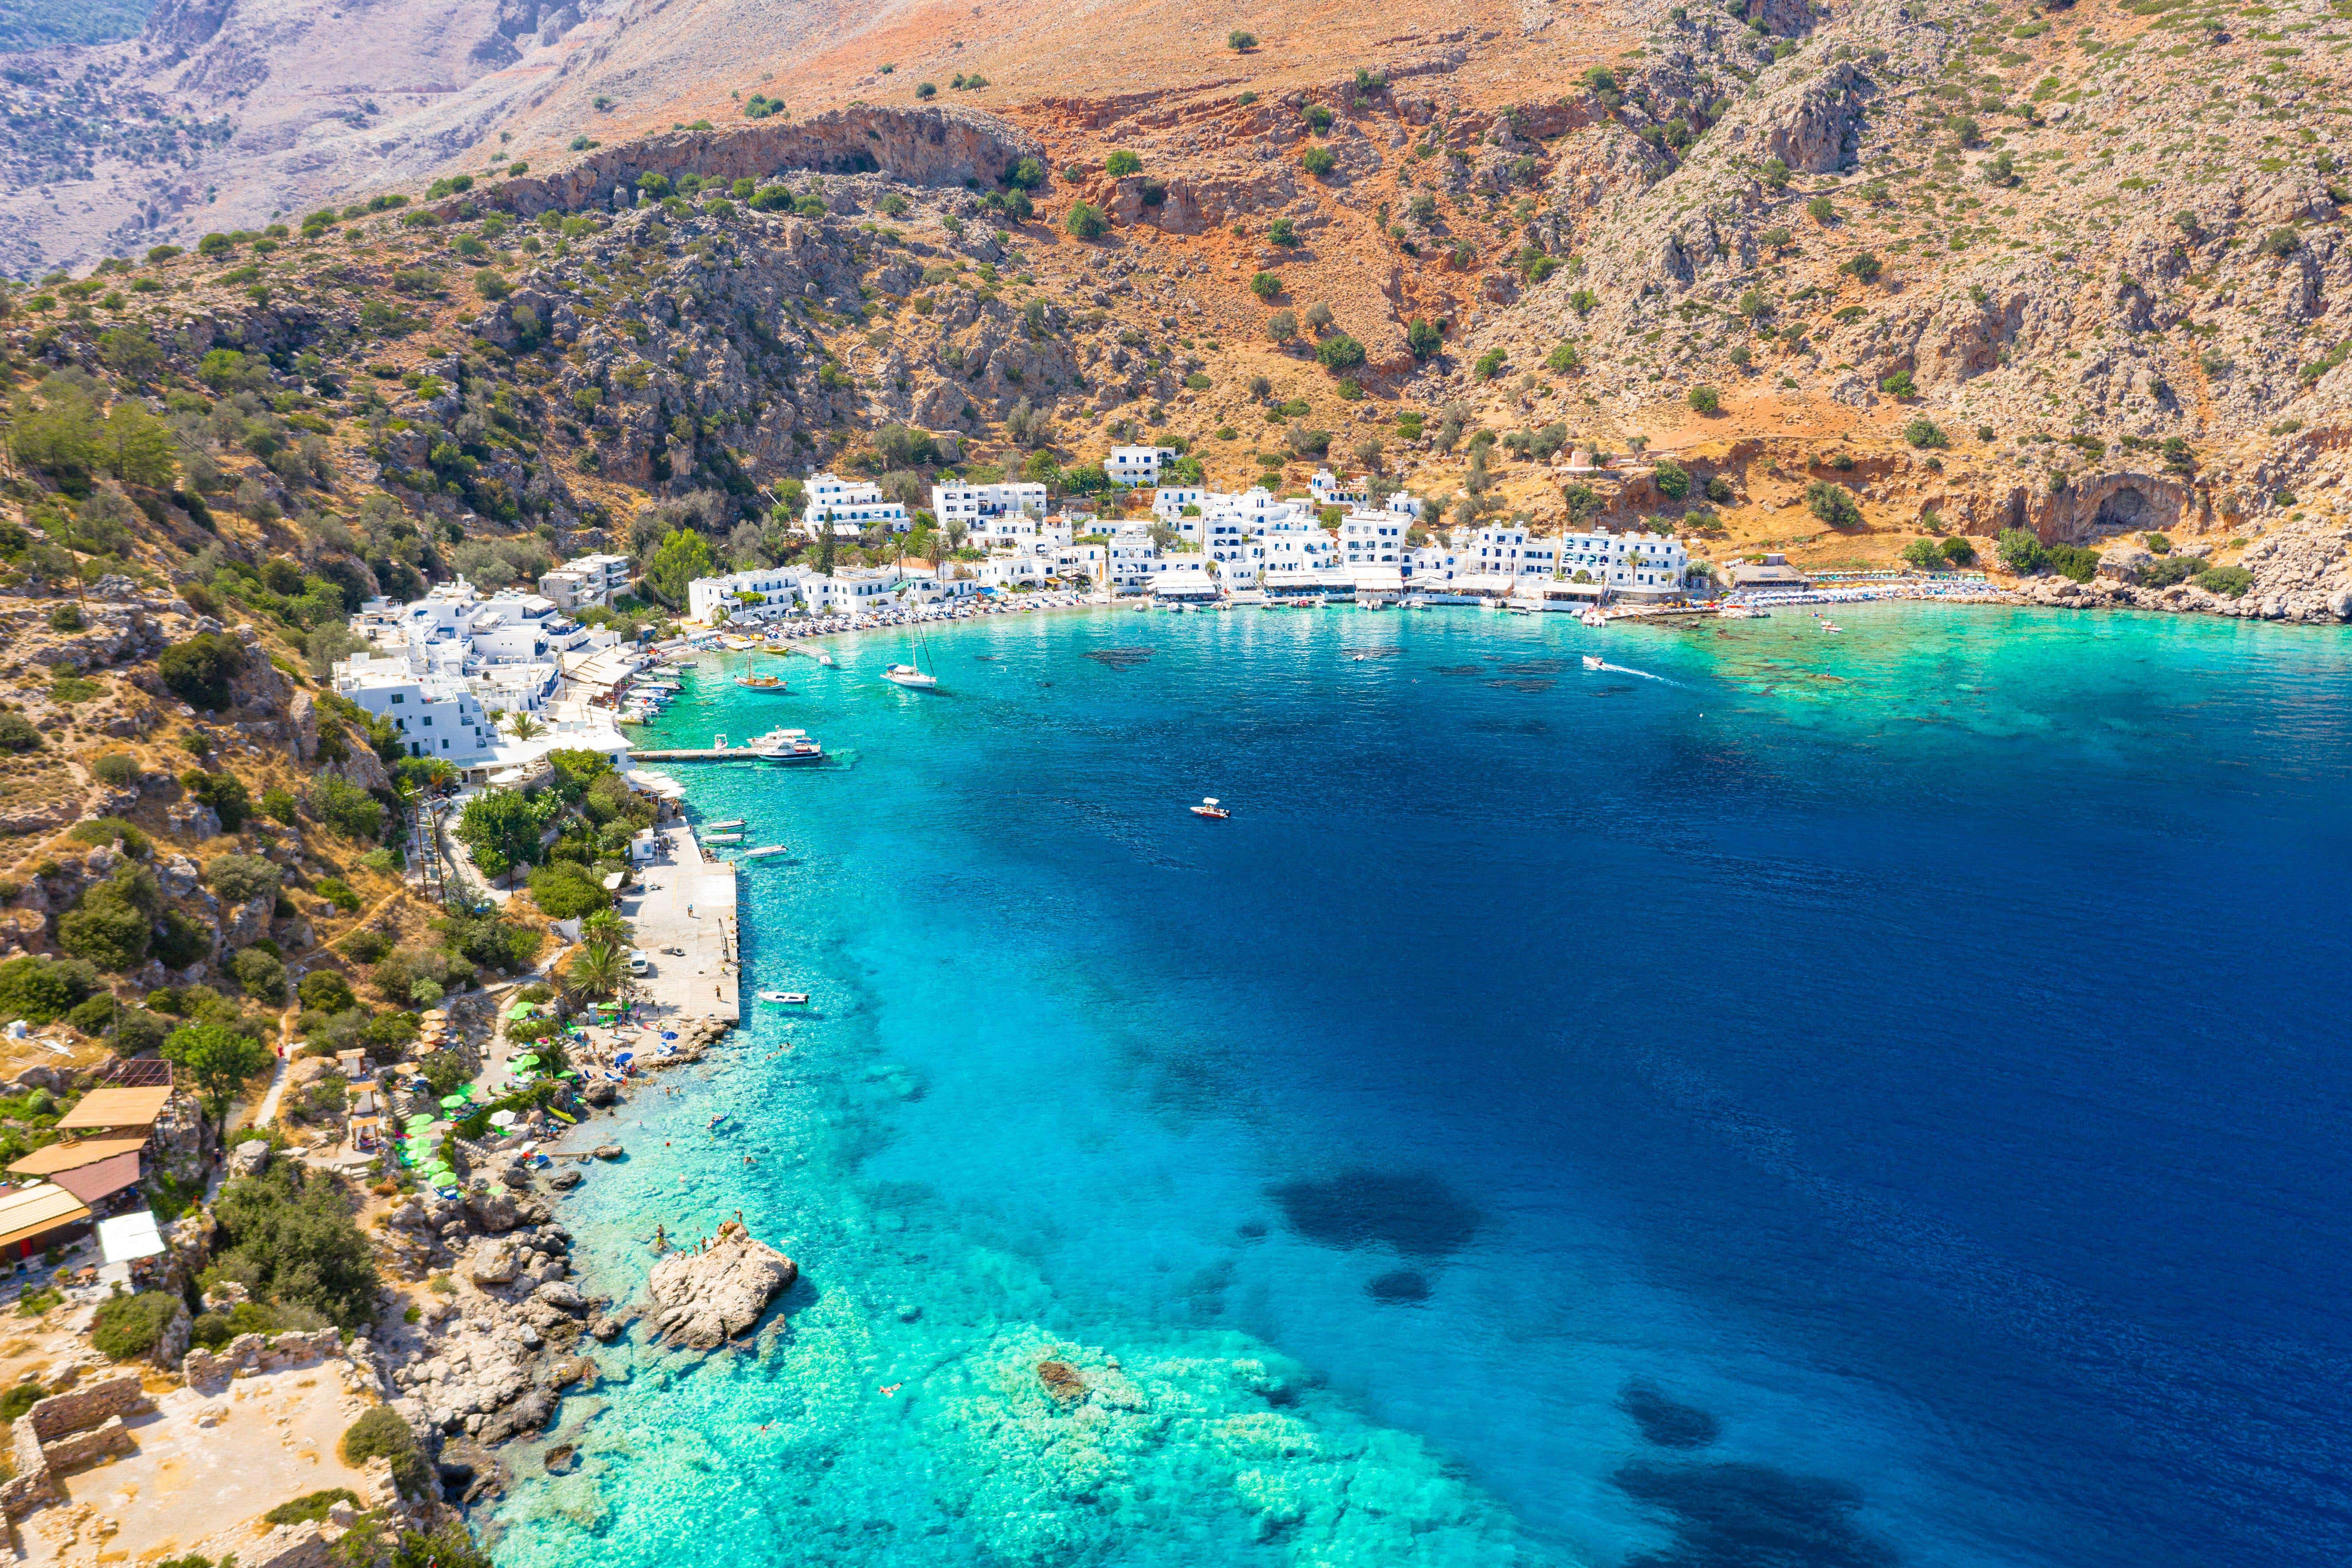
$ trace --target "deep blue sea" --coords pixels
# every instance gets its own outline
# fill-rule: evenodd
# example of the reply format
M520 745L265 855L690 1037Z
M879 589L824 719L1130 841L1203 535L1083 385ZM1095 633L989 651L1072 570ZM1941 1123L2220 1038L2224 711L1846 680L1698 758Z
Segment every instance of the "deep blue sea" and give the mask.
M704 1360L620 1344L548 1441L579 1445L577 1472L525 1478L491 1519L502 1566L1592 1564L1604 1568L2336 1568L2352 1559L2352 963L2343 911L2352 876L2352 637L2220 620L1907 605L1840 608L1837 636L1803 613L1667 631L1457 611L1038 615L931 631L940 693L908 694L877 679L913 646L891 635L838 643L839 669L761 654L790 695L735 688L747 656L708 659L649 740L698 744L796 723L835 753L821 770L677 763L693 810L793 847L741 873L746 984L811 991L806 1012L767 1005L711 1065L625 1107L616 1131L632 1152L564 1201L597 1287L635 1297L656 1221L692 1237L735 1211L800 1262L804 1279L741 1352ZM1234 811L1216 824L1184 810L1211 794Z

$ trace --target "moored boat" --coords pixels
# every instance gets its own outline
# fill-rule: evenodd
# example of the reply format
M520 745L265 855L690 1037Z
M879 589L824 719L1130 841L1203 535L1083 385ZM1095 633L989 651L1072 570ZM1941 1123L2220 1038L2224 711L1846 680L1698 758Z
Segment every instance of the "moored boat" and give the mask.
M912 665L893 664L884 671L883 679L903 688L921 690L935 689L938 685L937 678L923 672Z
M1194 816L1209 819L1223 820L1231 817L1230 810L1222 806L1217 797L1204 797L1202 803L1188 808Z
M748 742L743 750L764 760L782 763L820 762L824 754L822 745L800 729L779 729L768 732Z

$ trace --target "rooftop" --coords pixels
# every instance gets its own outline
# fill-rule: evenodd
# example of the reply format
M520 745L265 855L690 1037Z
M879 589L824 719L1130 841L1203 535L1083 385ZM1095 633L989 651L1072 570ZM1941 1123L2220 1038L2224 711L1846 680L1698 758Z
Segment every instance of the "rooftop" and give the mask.
M162 1113L173 1090L167 1087L103 1088L91 1090L56 1124L58 1130L151 1128Z

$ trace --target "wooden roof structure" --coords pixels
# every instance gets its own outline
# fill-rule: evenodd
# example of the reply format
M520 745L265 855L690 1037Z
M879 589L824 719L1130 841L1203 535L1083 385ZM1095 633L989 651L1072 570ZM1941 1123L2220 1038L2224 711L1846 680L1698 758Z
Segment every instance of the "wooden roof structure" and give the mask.
M0 1194L0 1247L28 1240L73 1223L92 1218L91 1209L71 1193L52 1184L47 1183Z
M138 1129L142 1135L154 1125L173 1091L168 1085L157 1087L93 1089L55 1124L59 1131L110 1129Z
M55 1143L33 1152L7 1166L9 1173L24 1176L51 1177L59 1172L76 1169L128 1152L137 1152L144 1147L144 1138L91 1138Z

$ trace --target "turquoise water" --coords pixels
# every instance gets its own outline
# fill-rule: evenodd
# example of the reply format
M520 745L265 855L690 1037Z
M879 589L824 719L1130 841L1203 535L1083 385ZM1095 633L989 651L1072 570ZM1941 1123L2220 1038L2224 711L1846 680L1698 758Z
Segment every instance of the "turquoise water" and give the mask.
M596 1170L566 1208L599 1287L637 1295L655 1222L690 1237L735 1211L800 1261L805 1279L742 1352L699 1361L621 1345L548 1439L581 1445L577 1473L526 1482L493 1520L500 1563L1288 1564L2323 1564L2352 1556L2345 1467L2352 1077L2342 1052L2347 639L2335 634L2199 620L1894 605L1839 610L1840 637L1800 616L1667 632L1461 612L1024 616L932 632L941 693L906 694L876 678L910 648L887 637L839 644L840 670L761 656L793 694L745 692L712 660L649 739L682 744L802 724L835 754L820 771L680 764L693 810L794 849L741 875L747 984L811 991L805 1016L766 1006L714 1065L623 1110L626 1164ZM1213 825L1182 809L1213 793L1236 815Z

